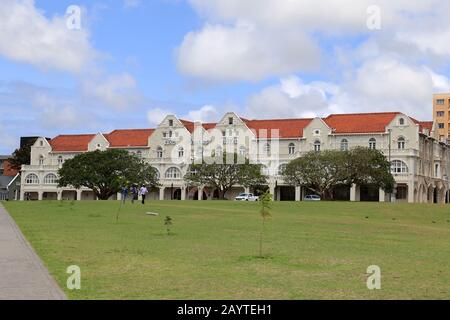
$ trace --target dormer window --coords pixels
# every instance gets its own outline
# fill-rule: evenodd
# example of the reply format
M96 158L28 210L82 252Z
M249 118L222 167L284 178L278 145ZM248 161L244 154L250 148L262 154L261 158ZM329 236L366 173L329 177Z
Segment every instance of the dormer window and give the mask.
M229 117L228 119L229 125L233 125L234 123L234 118L233 117Z
M175 122L171 119L170 121L169 119L169 126L172 127L173 127L174 123Z
M399 125L403 126L404 124L405 126L405 119L404 118L400 118L399 121Z
M41 148L43 145L43 141L41 139L40 144Z

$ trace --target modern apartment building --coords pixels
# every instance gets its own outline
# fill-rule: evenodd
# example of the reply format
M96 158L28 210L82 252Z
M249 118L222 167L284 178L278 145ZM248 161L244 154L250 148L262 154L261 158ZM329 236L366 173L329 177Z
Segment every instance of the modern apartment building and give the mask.
M66 160L84 152L117 148L133 152L156 168L159 174L161 188L151 190L149 198L153 200L209 200L217 197L217 191L207 186L190 186L183 179L191 162L213 153L236 152L249 158L254 162L262 164L264 173L268 176L267 187L277 200L301 201L310 191L301 186L292 186L284 183L281 173L286 164L307 152L331 149L345 150L357 146L363 146L380 150L390 159L396 183L395 191L391 196L369 185L342 186L336 193L336 199L355 201L391 201L417 203L449 203L450 147L445 141L440 141L435 122L429 121L419 121L400 112L349 114L331 115L325 118L294 119L250 120L229 111L216 123L197 123L181 119L169 114L156 128L117 130L113 132L81 135L61 135L49 140L43 137L37 139L31 150L31 164L22 167L21 199L44 200L68 199L73 200L96 200L93 191L86 189L79 190L57 187L58 170ZM225 196L230 199L241 192L250 191L241 186L236 186Z
M434 120L437 125L437 130L440 142L441 141L449 142L450 138L450 93L446 93L442 94L433 94L433 114Z

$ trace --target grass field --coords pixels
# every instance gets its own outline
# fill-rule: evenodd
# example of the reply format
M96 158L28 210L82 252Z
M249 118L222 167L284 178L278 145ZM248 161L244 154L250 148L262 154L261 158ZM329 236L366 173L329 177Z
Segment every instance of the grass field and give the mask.
M407 299L450 299L450 206L422 205L398 205L374 203L275 203L273 207L273 218L267 225L264 247L267 258L258 258L258 238L261 225L258 203L215 202L151 202L145 206L128 204L121 210L119 222L115 220L119 202L10 202L4 204L45 263L52 274L71 299ZM82 289L78 291L66 290L66 268L71 265L80 265L82 273ZM382 272L382 290L369 291L366 286L366 270L369 265L379 265ZM172 236L166 234L164 219L168 215L173 218ZM144 214L148 211L161 213L159 217L151 217Z

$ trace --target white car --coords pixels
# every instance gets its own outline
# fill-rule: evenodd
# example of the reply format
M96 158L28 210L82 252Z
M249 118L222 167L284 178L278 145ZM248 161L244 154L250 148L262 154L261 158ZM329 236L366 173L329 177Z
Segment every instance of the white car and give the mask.
M259 201L259 197L254 195L250 193L242 193L235 197L236 202L237 201L251 201L256 202L254 201Z
M321 197L316 195L307 195L306 197L305 195L304 201L321 201Z

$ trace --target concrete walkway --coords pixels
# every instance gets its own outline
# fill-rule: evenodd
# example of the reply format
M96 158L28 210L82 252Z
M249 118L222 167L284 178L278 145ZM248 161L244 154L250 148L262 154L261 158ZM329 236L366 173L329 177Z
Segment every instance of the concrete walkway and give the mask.
M0 203L0 300L62 300L66 299L64 292L60 289L55 281L49 274L42 262L23 235L16 224Z

